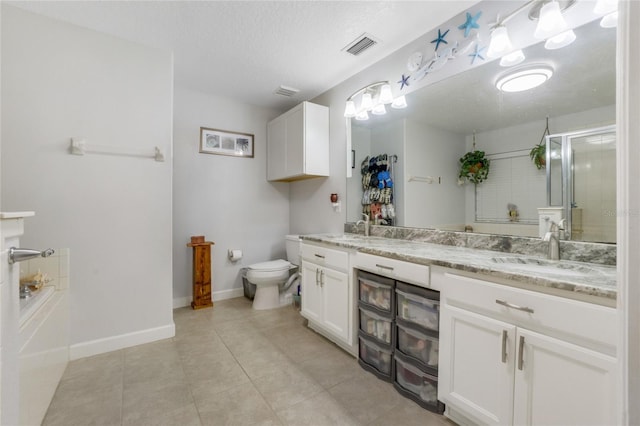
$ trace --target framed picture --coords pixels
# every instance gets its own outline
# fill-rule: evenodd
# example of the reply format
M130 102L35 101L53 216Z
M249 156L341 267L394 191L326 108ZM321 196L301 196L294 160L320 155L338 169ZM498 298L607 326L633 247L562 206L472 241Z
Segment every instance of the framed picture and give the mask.
M200 153L214 154L241 157L254 157L254 135L252 134L200 127Z

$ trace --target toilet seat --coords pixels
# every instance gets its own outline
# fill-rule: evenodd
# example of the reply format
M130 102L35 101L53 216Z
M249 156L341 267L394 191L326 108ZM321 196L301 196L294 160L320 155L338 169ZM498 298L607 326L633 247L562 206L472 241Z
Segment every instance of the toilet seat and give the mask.
M290 262L280 259L278 260L257 263L249 266L246 275L247 279L252 283L258 285L262 285L267 284L276 285L284 283L289 277L289 271L293 266Z
M269 261L257 263L252 265L248 266L249 270L260 271L279 271L286 270L290 269L293 265L289 262L285 260L279 259L277 260Z

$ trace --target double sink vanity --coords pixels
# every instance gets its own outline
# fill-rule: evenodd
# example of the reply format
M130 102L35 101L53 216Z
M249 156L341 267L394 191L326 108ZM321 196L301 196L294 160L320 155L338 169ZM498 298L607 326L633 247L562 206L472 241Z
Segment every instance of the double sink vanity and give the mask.
M309 320L309 326L357 357L362 331L358 307L360 270L403 283L439 292L439 346L437 378L437 398L446 405L445 415L460 424L614 424L616 409L615 393L617 328L615 245L561 241L560 261L547 260L547 245L539 239L427 230L373 226L373 237L354 233L304 235L302 247L302 315Z

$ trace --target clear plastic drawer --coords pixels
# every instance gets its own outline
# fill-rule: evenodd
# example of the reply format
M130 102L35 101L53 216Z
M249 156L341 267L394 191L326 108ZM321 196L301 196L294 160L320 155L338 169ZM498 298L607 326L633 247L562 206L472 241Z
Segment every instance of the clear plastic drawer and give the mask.
M438 338L427 335L397 322L397 346L399 351L408 356L417 359L426 366L437 370L438 365L439 342Z
M438 406L437 391L437 377L431 375L424 372L418 368L403 360L397 356L394 357L396 369L395 370L395 382L402 388L407 391L412 395L428 405Z
M381 310L381 311L391 313L393 297L393 287L380 282L377 282L370 279L359 276L358 278L359 282L359 297L361 302Z
M367 335L385 344L390 345L392 344L392 320L376 314L360 307L360 330Z
M392 350L384 348L359 336L359 351L360 359L367 365L372 367L384 376L391 376L392 360Z
M397 317L409 322L414 323L431 330L439 331L439 300L434 300L406 292L396 289L397 313Z

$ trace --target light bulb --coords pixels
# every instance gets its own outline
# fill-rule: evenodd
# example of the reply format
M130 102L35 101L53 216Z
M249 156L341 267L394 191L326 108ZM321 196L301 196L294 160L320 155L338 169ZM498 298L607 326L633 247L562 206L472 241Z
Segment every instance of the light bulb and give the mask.
M618 0L597 0L597 1L593 10L593 13L597 15L604 15L609 14L618 10Z
M603 17L600 22L600 26L604 28L613 28L617 26L618 17L618 13L619 12L615 11Z
M546 39L566 30L568 28L560 10L560 7L558 2L554 0L543 5L540 11L538 23L533 37L540 39Z
M393 96L391 91L391 87L389 84L385 84L380 87L379 102L380 102L384 104L388 104L393 102Z
M573 30L568 30L550 38L546 41L544 47L549 50L558 49L567 46L572 43L576 40L576 36Z
M373 102L372 97L370 93L364 93L362 96L361 104L360 108L363 110L370 110L373 106Z
M525 56L522 50L517 50L513 52L502 57L500 61L500 66L507 67L513 66L518 64L525 60Z
M392 108L398 109L402 109L407 107L407 105L406 100L404 95L401 96L395 99L391 105Z
M383 115L387 112L384 104L383 103L379 103L371 110L372 114L377 115Z
M491 38L489 47L487 52L487 56L494 58L502 56L512 50L512 46L507 30L507 28L503 26L499 26L491 32Z
M357 112L356 111L355 105L354 101L350 100L349 99L346 103L345 111L344 113L344 117L349 118L355 117Z
M370 119L366 110L363 110L356 115L356 120L360 121L364 121Z

